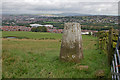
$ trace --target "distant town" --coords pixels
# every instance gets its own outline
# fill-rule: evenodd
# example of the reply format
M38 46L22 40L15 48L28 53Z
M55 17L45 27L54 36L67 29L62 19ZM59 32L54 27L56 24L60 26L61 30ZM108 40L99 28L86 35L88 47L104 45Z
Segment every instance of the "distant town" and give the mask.
M55 29L57 28L52 26L54 25L46 25L34 24L30 24L31 27L21 26L1 26L0 29L3 31L31 31L32 28L41 27L39 26L46 27L47 31L47 32L56 33L62 33L63 31L63 29Z
M33 29L31 28L40 27L45 27L47 30L47 32L56 33L63 33L64 23L67 22L77 22L81 24L82 30L83 33L81 34L87 34L97 32L101 30L107 30L111 27L116 28L114 29L118 29L118 17L116 16L109 16L101 15L103 16L98 15L94 16L63 16L47 15L3 15L2 18L2 26L0 26L0 30L5 31L30 31Z

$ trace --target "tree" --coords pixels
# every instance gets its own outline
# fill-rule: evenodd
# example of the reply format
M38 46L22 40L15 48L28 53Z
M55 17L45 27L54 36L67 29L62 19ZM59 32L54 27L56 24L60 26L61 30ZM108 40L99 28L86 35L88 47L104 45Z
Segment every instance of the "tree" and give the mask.
M32 28L31 30L32 32L36 32L36 28Z
M38 27L36 27L31 29L32 32L47 32L47 28L42 26Z

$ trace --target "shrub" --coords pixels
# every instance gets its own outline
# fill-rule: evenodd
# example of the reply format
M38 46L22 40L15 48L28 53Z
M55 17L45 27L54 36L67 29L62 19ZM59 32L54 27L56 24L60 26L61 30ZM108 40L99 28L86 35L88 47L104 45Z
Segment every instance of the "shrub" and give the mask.
M34 32L47 32L47 28L45 27L34 27L36 28L32 28L31 31Z

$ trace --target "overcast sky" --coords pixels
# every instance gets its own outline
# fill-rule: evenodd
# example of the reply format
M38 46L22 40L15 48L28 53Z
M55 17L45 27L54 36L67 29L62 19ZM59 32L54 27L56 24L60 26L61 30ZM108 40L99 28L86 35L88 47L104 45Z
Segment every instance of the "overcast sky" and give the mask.
M88 14L105 15L117 15L118 13L118 2L119 0L92 0L93 1L87 0L73 0L75 1L71 0L3 0L2 3L2 11L3 13L20 14L50 14L67 13L75 13Z

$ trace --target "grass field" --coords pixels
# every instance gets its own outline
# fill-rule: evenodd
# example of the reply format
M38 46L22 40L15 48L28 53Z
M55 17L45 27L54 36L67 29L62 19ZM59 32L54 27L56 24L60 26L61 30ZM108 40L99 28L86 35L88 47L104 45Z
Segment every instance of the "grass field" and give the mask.
M60 39L62 38L62 34L49 33L45 33L23 32L3 32L3 37L12 36L23 37L21 38L26 37L30 39L9 39L3 38L2 49L2 56L3 62L2 67L3 73L2 77L5 78L94 78L98 77L95 75L103 75L105 79L106 78L109 77L110 69L107 64L107 55L101 52L98 48L97 38L90 36L84 35L83 38L83 47L84 59L79 63L73 63L63 62L59 60L60 47L61 45ZM80 68L81 64L83 66L88 66L88 69L82 69ZM43 40L41 38L47 38ZM50 39L50 38L54 38L55 39ZM99 72L103 71L102 72L102 73Z
M34 39L54 39L52 40L57 39L61 39L62 34L51 33L47 33L46 31L46 33L42 32L41 33L37 32L39 33L35 32L20 32L22 31L18 32L11 32L13 31L9 32L5 31L6 32L3 32L2 36L4 37L13 36L17 37L21 39L21 38Z

